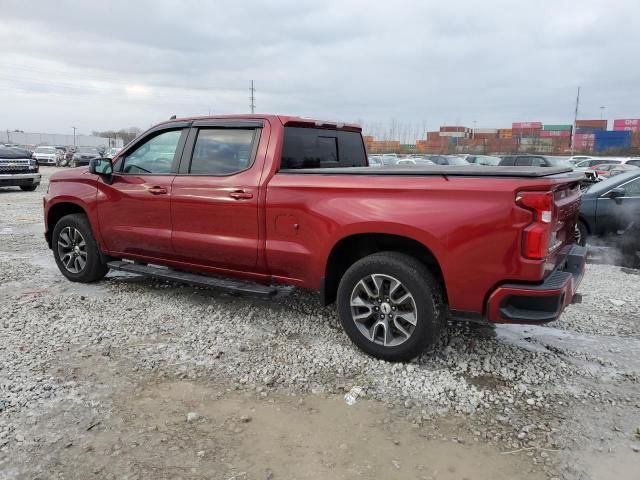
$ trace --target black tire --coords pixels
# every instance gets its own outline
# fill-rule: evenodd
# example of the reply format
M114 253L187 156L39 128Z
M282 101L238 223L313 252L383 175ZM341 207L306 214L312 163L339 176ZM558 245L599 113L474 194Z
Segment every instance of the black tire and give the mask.
M103 261L87 218L84 214L71 214L61 218L56 224L53 230L52 239L52 248L55 261L62 274L69 280L74 282L89 283L97 281L101 279L108 273L109 269ZM58 247L61 236L61 233L68 227L77 230L85 241L86 262L81 270L77 272L72 272L66 267L61 258Z
M25 186L20 186L20 189L23 191L34 191L37 189L38 185L23 185Z
M374 357L389 361L405 361L414 358L438 341L446 324L447 309L442 286L426 266L412 256L396 252L380 252L363 258L351 265L340 280L337 296L337 307L340 320L345 331L350 338L361 350ZM416 312L416 323L410 336L398 345L388 346L372 341L363 334L352 317L351 296L360 280L374 274L379 274L392 277L402 283L403 287L411 294L415 302Z
M582 220L578 220L576 224L576 244L581 246L585 246L587 241L588 233L586 226Z

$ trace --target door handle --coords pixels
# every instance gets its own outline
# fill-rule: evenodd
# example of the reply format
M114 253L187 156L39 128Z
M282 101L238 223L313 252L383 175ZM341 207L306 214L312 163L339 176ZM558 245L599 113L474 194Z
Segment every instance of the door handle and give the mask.
M238 190L229 193L229 196L234 199L238 200L245 199L249 199L253 198L253 194L249 192L247 192L243 190Z
M158 186L154 186L147 189L148 192L155 195L162 194L167 194L167 189L163 187Z

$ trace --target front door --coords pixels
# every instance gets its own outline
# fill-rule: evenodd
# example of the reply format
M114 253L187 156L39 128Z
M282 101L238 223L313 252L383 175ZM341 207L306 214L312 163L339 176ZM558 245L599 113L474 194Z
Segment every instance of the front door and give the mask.
M174 128L170 130L161 130L151 133L127 150L114 166L114 172L112 184L99 179L97 203L100 231L107 250L112 253L140 255L154 257L172 254L171 233L172 228L170 207L172 185L188 129Z
M597 199L597 234L602 235L622 233L628 230L632 227L636 228L640 227L640 178L636 178L620 185L625 191L625 195L616 199L601 197Z
M259 187L269 135L269 125L254 121L237 123L195 122L190 132L178 174L173 182L171 209L173 221L173 247L176 254L181 260L198 265L240 271L253 271L257 262L259 236Z

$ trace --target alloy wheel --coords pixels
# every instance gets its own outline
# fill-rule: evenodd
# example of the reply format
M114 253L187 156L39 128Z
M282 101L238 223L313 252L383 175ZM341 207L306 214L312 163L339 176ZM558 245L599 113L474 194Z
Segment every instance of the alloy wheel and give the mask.
M60 233L57 244L57 250L59 259L67 271L76 274L82 272L86 265L87 261L87 250L85 240L80 231L73 227L67 226Z
M397 346L408 340L414 331L417 323L417 307L413 295L405 285L394 277L384 274L371 274L357 282L353 290L350 298L351 316L360 333L372 342L387 347Z

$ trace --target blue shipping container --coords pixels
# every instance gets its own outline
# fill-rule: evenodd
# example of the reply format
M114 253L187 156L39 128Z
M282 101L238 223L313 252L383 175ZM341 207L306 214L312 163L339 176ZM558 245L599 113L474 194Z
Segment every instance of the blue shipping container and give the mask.
M595 131L594 151L600 152L615 148L622 148L630 146L631 142L631 131Z

